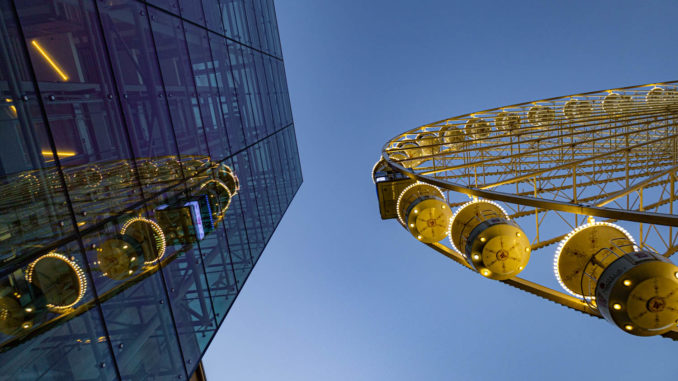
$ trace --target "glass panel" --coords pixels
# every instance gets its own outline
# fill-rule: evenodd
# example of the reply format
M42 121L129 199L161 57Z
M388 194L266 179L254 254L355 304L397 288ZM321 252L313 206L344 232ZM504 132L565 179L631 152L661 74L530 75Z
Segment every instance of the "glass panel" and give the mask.
M30 66L10 5L6 2L0 2L0 46L0 144L0 227L0 261L8 267L41 248L46 244L73 233L75 227L67 207L62 185L62 178L55 163L54 153L50 145L47 127L40 111L39 101L30 72ZM60 152L60 159L65 159L64 152Z
M151 25L162 74L163 82L168 99L173 126L182 162L192 160L194 155L208 155L206 142L195 91L195 86L181 20L154 9L148 9L151 16Z
M226 36L242 42L249 41L249 32L247 27L244 4L243 5L243 0L221 0L221 7L222 18L226 32Z
M287 155L283 134L279 132L274 135L271 145L273 153L272 155L274 159L274 163L277 162L279 167L279 173L276 174L276 187L281 204L280 203L281 209L284 212L288 204L291 199L292 189L289 158Z
M293 168L292 174L293 176L293 184L295 189L301 185L302 180L302 176L298 150L294 127L293 129L293 125L285 129L288 143L288 147L292 150L287 154L291 156L291 161Z
M225 117L226 132L228 136L231 152L236 152L245 147L245 140L241 112L237 94L236 82L232 74L230 60L227 48L227 40L219 35L209 33L210 42L216 75L216 80L220 95L220 101L222 110Z
M155 207L154 217L165 230L168 256L162 263L162 270L169 295L174 322L182 349L182 353L187 369L192 369L198 362L209 341L216 329L216 323L199 245L205 234L211 234L215 217L219 218L219 202L210 203L209 196L221 196L210 191L223 191L215 187L208 186L212 179L210 171L204 171L194 176L186 193ZM179 229L184 230L183 234L179 233Z
M185 26L186 36L195 81L198 92L199 107L204 125L208 145L212 160L219 161L229 155L228 141L220 105L220 96L215 71L215 62L212 58L207 32L186 22Z
M173 260L167 262L163 267L164 277L169 293L174 319L182 348L182 352L188 368L192 368L192 364L197 364L203 351L216 329L216 323L207 284L201 256L197 246L186 245Z
M222 21L219 0L202 0L203 7L206 20L206 24L207 28L213 31L223 34L225 32Z
M249 38L245 42L249 45L255 48L259 48L260 46L257 24L256 18L254 12L254 6L252 0L244 0L243 6L245 10L245 14L247 22L248 34Z
M267 166L262 157L265 151L265 145L261 142L248 150L248 163L251 168L251 181L247 182L252 184L252 188L256 196L255 198L260 219L259 223L261 227L263 240L262 247L263 251L263 246L272 233L273 229L273 210L270 204L270 197L269 190L266 183L267 173L271 170ZM256 251L254 257L257 258L261 251Z
M255 120L255 115L253 103L252 91L248 74L251 68L244 60L242 51L248 48L244 48L239 44L229 40L228 45L229 55L238 102L242 111L243 130L245 134L245 140L248 145L253 144L258 138L256 126L257 126L257 120Z
M105 45L100 34L98 17L92 3L72 3L68 1L55 1L41 6L23 2L16 4L24 32L32 63L45 104L45 109L56 146L58 156L65 156L61 161L74 211L79 222L90 224L117 213L139 200L136 178L129 172L122 175L124 182L118 181L118 163L130 160L131 154L127 134L121 115L116 91L113 86ZM60 24L59 28L52 27L56 23Z
M255 181L251 169L251 165L248 150L234 157L232 167L241 180L241 190L239 198L241 202L243 215L245 219L244 227L246 228L252 255L252 258L257 258L263 249L265 242L263 228L269 224L265 217L260 215L258 201L259 199L266 200L267 196L265 193L259 193L255 185ZM229 233L227 237L231 238Z
M160 8L177 15L179 15L179 1L177 0L146 0L146 2Z
M182 17L199 25L204 26L205 24L205 20L203 12L202 2L199 0L179 0L180 11Z
M260 53L255 51L251 51L254 62L254 75L256 78L256 98L261 106L261 112L264 116L262 121L263 125L260 129L259 134L260 138L271 135L275 131L274 124L272 117L273 112L270 101L268 85L266 78L266 75L263 62L263 55Z
M258 217L257 215L256 204L252 204L253 201L250 186L246 184L248 176L250 178L249 170L246 171L238 166L235 161L227 161L227 165L233 169L240 179L240 191L237 196L233 198L228 211L225 215L223 222L238 288L239 290L253 266L250 247L252 243L252 236L256 234ZM237 157L243 157L246 153L242 153ZM220 316L218 320L221 321L224 316ZM250 214L246 217L245 210Z
M275 197L271 197L272 206L279 212L273 220L276 226L281 217L287 203L286 195L288 192L289 183L284 176L284 167L282 163L283 161L278 148L278 134L266 140L268 157L273 168L267 179L267 186L269 187L269 191L275 195Z
M173 378L186 377L186 371L179 350L179 346L160 272L155 272L139 283L127 282L121 290L103 303L102 307L111 338L111 343L116 350L115 354L122 378L126 379L143 380L158 378Z
M268 16L264 8L266 4L262 4L262 0L254 0L253 2L256 24L258 32L260 45L260 49L266 52L270 53L269 42L269 38L267 28L268 20Z
M235 299L238 290L234 271L224 227L220 224L214 231L207 235L205 239L200 242L200 246L204 261L209 289L216 315L219 320L225 316L227 311ZM238 203L237 208L234 204L226 213L226 222L233 221L232 214L237 213L232 209L240 209L239 202L234 200L232 203Z
M266 131L264 123L264 111L259 93L257 78L256 68L253 55L254 51L250 48L243 46L241 49L242 53L245 84L244 88L246 97L246 101L245 105L252 116L252 123L250 129L246 131L246 139L250 136L249 145L260 139L263 139L266 135Z
M270 19L271 25L270 30L272 34L272 47L273 45L272 51L275 56L282 58L282 52L280 44L280 40L278 32L277 15L276 17L274 2L273 0L265 0L268 4L267 8L268 8L271 15Z
M274 107L276 111L279 116L279 121L276 127L276 131L277 130L286 126L286 116L284 112L284 106L282 94L283 93L283 89L280 81L278 69L278 60L272 57L268 57L267 74L270 80L273 84L274 92Z
M287 83L284 68L284 64L280 61L276 61L277 73L277 78L280 84L282 102L282 106L284 118L284 127L293 122L292 118L291 107L289 97L289 92L287 87Z
M145 6L134 1L122 1L114 4L102 3L98 6L117 84L122 97L122 103L132 145L144 191L147 196L173 185L181 181L181 171L177 159L177 148L170 122L166 100L164 96L158 62L154 51L153 42ZM121 177L130 174L127 166L132 163L118 163L115 173Z
M277 131L284 127L284 117L282 113L282 99L280 93L281 91L279 83L276 78L275 66L275 59L268 56L264 56L264 68L269 86L270 98L272 109L272 113L274 126L274 130Z
M93 290L77 242L72 242L48 254L39 256L27 266L19 268L0 279L0 352L0 373L4 379L19 380L113 380L117 377L110 344L100 317L101 312L95 302Z
M294 162L296 170L296 172L298 180L297 182L297 186L300 186L303 180L303 177L301 169L300 158L298 150L297 141L296 137L295 130L293 127L291 130L291 135L292 133L294 143L293 147L294 153Z

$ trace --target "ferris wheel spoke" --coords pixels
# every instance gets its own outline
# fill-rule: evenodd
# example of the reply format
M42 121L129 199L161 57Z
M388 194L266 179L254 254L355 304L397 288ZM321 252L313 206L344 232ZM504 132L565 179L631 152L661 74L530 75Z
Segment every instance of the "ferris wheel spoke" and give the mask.
M598 283L607 268L635 257L657 262L657 267L678 274L678 267L657 258L672 256L678 249L678 215L673 213L677 197L675 186L678 169L678 81L578 94L481 111L428 124L403 133L386 144L382 155L390 171L443 190L449 211L456 210L449 222L450 240L455 230L453 247L472 251L468 258L438 242L423 241L450 258L488 278L499 280L525 291L600 318L598 308L603 307L611 314L627 314L614 321L635 321L631 324L616 323L622 330L639 335L661 335L678 340L678 332L667 330L665 322L678 320L678 302L657 299L660 294L672 299L674 292L667 280L653 284L654 299L650 303L647 290L641 292L642 278L629 278L610 283L609 287L630 287L633 312L618 304L605 303L605 297L597 298ZM555 248L554 265L556 279L573 297L517 276L533 252L548 253ZM428 237L448 225L435 216L436 229L421 227ZM460 212L470 205L485 210L471 215ZM643 309L653 310L652 317Z

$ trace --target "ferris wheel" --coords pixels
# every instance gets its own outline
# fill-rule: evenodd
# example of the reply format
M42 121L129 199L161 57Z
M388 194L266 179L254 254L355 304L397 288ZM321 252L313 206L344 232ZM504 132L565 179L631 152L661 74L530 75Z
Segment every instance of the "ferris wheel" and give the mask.
M450 118L409 130L387 141L372 171L382 219L395 219L416 239L484 277L500 281L564 306L607 320L626 332L638 336L660 335L678 340L678 267L668 259L678 250L678 198L676 183L678 164L678 80L571 95L496 108Z

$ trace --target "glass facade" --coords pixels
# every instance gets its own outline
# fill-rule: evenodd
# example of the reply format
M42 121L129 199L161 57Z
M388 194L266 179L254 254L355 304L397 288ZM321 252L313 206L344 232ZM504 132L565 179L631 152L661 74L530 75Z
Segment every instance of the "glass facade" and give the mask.
M143 380L186 379L195 371L203 354L301 184L302 178L273 0L0 0L0 378L16 380Z

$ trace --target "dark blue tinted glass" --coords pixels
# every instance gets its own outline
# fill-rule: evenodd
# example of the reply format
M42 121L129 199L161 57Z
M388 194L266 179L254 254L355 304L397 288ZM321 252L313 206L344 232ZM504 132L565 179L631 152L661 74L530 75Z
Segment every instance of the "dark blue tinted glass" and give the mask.
M118 176L119 164L133 158L109 64L106 45L101 34L98 15L93 3L85 2L80 7L68 1L55 1L39 6L26 2L17 3L17 9L44 104L45 110L58 155L64 157L61 163L69 192L78 220L89 224L114 214L138 201L138 182L131 172ZM48 26L61 21L62 27L55 33ZM82 213L89 213L85 220ZM76 18L78 23L69 21Z
M229 40L228 43L228 48L235 90L240 107L246 144L251 146L258 138L257 127L259 114L254 101L252 75L252 71L253 65L250 64L250 59L245 60L245 57L250 58L249 49ZM244 49L247 53L243 54Z
M212 0L18 1L0 0L0 299L0 378L15 380L148 380L185 379L192 373L245 282L302 180L271 0Z
M210 293L217 318L221 320L235 299L238 291L233 265L226 235L226 231L223 224L222 224L204 239L200 244ZM240 211L239 202L233 201L232 208L227 212L227 216L225 222L227 225L231 221L238 220L238 216L230 217L235 213Z
M238 288L240 289L249 274L254 263L252 259L251 248L253 244L252 237L257 236L259 229L256 224L258 220L256 204L249 193L251 189L246 179L249 175L247 171L238 172L240 169L235 160L227 160L227 164L237 173L240 179L240 191L237 197L233 198L228 212L225 216L223 225L225 230L235 276ZM242 157L246 153L241 153L238 157Z
M203 264L203 259L197 246L181 248L173 260L167 262L162 269L171 304L172 311L186 367L190 369L192 364L197 364L209 340L216 330L216 323Z
M218 35L210 33L209 37L215 72L215 78L219 92L219 101L225 121L226 131L231 150L231 152L236 152L242 149L245 145L245 138L243 127L241 107L239 102L237 84L233 76L226 39Z
M58 247L51 253L38 256L29 265L18 268L12 273L0 277L0 288L3 292L0 301L1 314L0 341L3 350L0 354L0 371L3 378L15 380L90 380L94 379L117 380L115 363L111 354L111 347L91 283L87 270L88 266L81 254L76 241Z
M177 148L171 124L157 59L153 47L153 42L145 6L135 1L122 1L114 4L102 2L98 7L117 85L121 96L121 100L137 168L144 191L149 195L181 181L181 174L177 162ZM126 166L132 163L118 163L117 176L123 176L127 171ZM158 182L158 175L163 175L163 181ZM167 171L162 171L161 167L167 167Z
M49 132L41 111L40 103L32 77L32 70L18 25L8 2L4 1L0 3L0 15L2 19L2 32L0 56L0 258L4 265L9 265L48 244L73 233L75 226L68 209L64 192L63 181L50 140ZM61 158L66 159L65 153L60 151Z
M206 31L185 22L186 38L195 82L197 90L197 98L209 149L212 159L218 161L228 156L229 149L224 118L221 105L220 95L215 68L216 61L212 58L208 36Z
M180 11L183 18L197 24L201 26L205 26L205 20L202 3L200 0L179 0Z
M154 9L149 9L154 39L166 94L168 100L171 118L182 162L191 159L192 156L208 154L205 136L196 96L195 86L181 20Z
M202 0L203 7L206 21L206 27L210 30L221 34L225 33L221 16L220 1L218 0Z
M186 377L186 373L180 353L175 329L161 277L161 273L154 272L137 284L126 282L127 287L121 290L110 298L103 301L102 307L117 361L123 379L145 380L155 378L176 379L180 376Z
M146 0L146 2L154 6L179 16L180 12L179 0Z
M246 8L243 0L221 0L221 10L223 23L226 30L226 35L231 38L241 42L246 43L250 40L246 14Z

